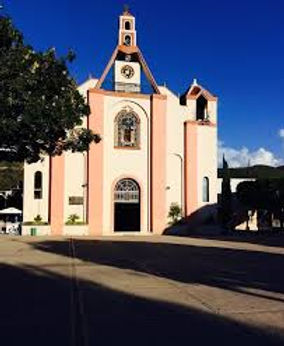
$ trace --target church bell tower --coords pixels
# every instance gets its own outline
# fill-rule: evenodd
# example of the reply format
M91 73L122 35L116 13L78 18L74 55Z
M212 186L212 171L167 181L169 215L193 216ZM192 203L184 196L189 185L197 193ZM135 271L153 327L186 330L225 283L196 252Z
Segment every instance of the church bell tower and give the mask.
M114 67L114 87L115 91L132 92L141 92L141 68L139 62L135 61L133 53L135 50L137 43L137 35L135 27L135 18L129 11L128 7L125 7L123 14L119 18L119 31L118 44L122 49L125 53L118 56L115 62Z
M111 91L118 92L135 93L160 94L158 86L137 44L136 21L134 16L130 12L128 7L125 7L123 12L119 17L118 43L103 73L95 86L96 89L107 87L103 85L110 71L112 70L112 82ZM143 79L143 87L141 82Z
M129 8L125 5L124 11L120 17L119 18L119 40L118 44L127 46L131 47L132 46L136 46L137 42L137 36L135 26L135 17L129 12Z

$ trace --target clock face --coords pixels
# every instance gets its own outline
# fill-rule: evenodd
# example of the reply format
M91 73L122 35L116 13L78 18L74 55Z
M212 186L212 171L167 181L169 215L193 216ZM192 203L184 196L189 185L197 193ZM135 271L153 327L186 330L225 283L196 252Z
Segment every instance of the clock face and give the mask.
M134 69L131 66L127 65L123 66L121 69L121 73L125 78L129 79L133 77L135 72L134 73Z

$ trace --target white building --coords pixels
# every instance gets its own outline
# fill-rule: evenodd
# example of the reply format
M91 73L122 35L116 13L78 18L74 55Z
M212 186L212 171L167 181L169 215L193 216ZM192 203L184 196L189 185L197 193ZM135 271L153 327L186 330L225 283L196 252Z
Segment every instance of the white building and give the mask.
M208 203L215 203L217 199L217 98L194 81L180 99L169 88L158 86L137 44L137 38L135 17L126 10L119 18L118 44L100 79L90 79L78 88L86 98L91 108L91 114L84 122L84 126L101 135L102 141L98 144L91 144L89 151L85 154L68 152L58 157L46 158L41 162L25 166L24 199L24 222L31 221L39 214L47 225L39 229L39 233L56 235L69 234L108 235L116 233L133 232L143 234L153 233L161 234L168 224L168 213L172 202L180 205L185 216ZM71 214L77 214L85 224L77 227L64 225ZM107 88L108 76L113 72L113 80L111 87ZM144 85L144 78L151 92L147 91ZM24 233L29 231L24 226Z

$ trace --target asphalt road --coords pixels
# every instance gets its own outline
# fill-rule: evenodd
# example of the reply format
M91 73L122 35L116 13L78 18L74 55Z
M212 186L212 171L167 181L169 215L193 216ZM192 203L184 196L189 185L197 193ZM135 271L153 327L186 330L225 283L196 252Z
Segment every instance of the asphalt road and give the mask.
M284 339L284 237L275 235L273 239L242 238L206 239L193 238L155 237L79 238L70 239L48 238L0 237L0 345L36 345L40 346L51 345L93 346L98 345L181 345L185 344L200 345L216 344L221 345L283 345Z

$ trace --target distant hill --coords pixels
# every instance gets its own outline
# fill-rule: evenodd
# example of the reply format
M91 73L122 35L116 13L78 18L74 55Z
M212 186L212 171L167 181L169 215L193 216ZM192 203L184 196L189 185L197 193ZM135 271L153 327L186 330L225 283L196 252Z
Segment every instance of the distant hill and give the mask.
M229 168L230 176L232 178L240 178L247 179L245 178L266 179L275 179L284 178L284 166L274 167L263 165L254 165L256 166L247 167L233 168ZM223 169L219 167L218 172L218 177L221 178L223 177Z

